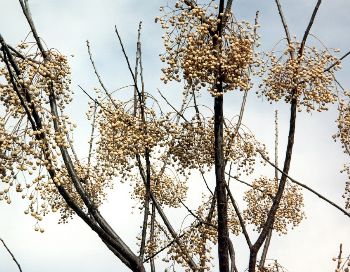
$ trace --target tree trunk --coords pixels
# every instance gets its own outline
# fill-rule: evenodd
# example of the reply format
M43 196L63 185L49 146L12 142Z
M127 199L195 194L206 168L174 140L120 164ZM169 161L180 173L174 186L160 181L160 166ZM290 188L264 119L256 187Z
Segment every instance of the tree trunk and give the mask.
M223 95L215 96L214 107L214 115L215 121L214 125L215 149L215 170L216 178L217 200L218 224L218 246L219 262L220 272L229 272L229 263L228 240L229 236L227 222L227 200L225 184L225 164L224 160L223 139ZM220 83L218 87L222 89L222 84Z

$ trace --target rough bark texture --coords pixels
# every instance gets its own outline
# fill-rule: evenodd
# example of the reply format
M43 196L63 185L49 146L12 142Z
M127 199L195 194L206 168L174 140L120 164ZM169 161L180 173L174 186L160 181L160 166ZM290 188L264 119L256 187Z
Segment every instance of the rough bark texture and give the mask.
M215 122L214 128L215 130L215 171L216 177L217 199L218 225L218 242L219 264L221 272L229 272L229 261L228 244L227 209L227 200L225 184L225 172L223 144L223 96L221 95L217 97L216 96L214 104Z
M223 144L224 144L223 137L223 125L224 121L223 110L223 85L221 73L221 69L219 67L218 76L218 82L216 87L219 94L214 98L214 135L215 139L214 143L215 157L215 168L216 182L217 202L218 224L217 230L218 232L218 244L219 266L220 272L229 272L230 269L229 264L229 246L228 241L229 237L227 211L227 199L225 183L225 164ZM222 16L224 9L224 0L220 0L218 18L222 20ZM217 30L217 36L221 38L223 25L219 22ZM220 45L214 36L213 45L218 47L220 53Z

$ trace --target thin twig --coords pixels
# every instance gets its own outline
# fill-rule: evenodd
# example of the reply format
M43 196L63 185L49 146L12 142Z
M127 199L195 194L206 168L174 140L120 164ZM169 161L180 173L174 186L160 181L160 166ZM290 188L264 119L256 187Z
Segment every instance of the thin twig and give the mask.
M338 257L337 268L338 270L335 271L341 271L339 270L342 262L341 258L342 260L342 244L340 244L339 253Z
M159 93L161 96L165 101L178 115L179 116L186 122L189 123L189 122L182 113L177 110L166 98L160 91L161 90L157 89Z
M181 199L179 199L181 204L182 204L189 213L199 221L199 223L210 226L211 227L215 229L216 229L216 226L210 223L203 221L203 219L202 219L193 212Z
M91 163L92 150L93 144L94 133L95 129L96 116L97 108L97 104L95 100L94 105L93 117L91 127L91 131L89 144L88 161L88 171L89 171ZM89 176L89 173L88 174Z
M334 66L336 66L338 64L344 59L348 56L350 55L350 51L349 51L346 53L331 65L323 71L326 72L330 71Z
M67 133L66 136L67 140L69 144L70 149L73 155L76 162L79 163L79 159L76 152L74 148L73 142L70 138L69 133Z
M140 57L140 52L141 48L140 41L141 32L142 22L140 22L139 25L138 30L137 41L136 50L135 67L134 72L135 80L137 83L138 73L138 65L140 61L141 55ZM137 110L137 90L135 84L134 86L134 116L136 116Z
M132 70L130 62L127 54L123 43L120 35L118 31L117 26L115 26L115 31L117 35L119 43L121 47L125 60L126 60L129 71L132 77L135 88L136 89L140 104L143 103L142 99L142 95L138 87L137 81L135 76Z
M13 260L16 264L20 272L22 272L22 271L21 267L19 263L16 259L14 255L8 247L2 238L0 238L0 240L4 246L5 248L11 256Z
M272 236L273 228L270 228L269 232L265 241L264 247L262 252L260 261L259 266L262 270L264 268L268 250L269 248ZM278 166L278 112L276 109L275 114L275 165ZM278 180L278 171L275 167L275 181L277 184Z
M203 180L208 190L211 194L212 196L213 194L213 193L208 184L206 179L204 175L204 173L202 169L199 169L200 172Z
M258 151L260 155L261 155L264 160L272 166L276 168L281 174L286 176L290 181L298 185L311 192L334 207L339 210L347 216L350 217L350 213L345 210L333 202L314 190L308 186L296 180L289 176L289 175L279 168L267 158L264 155L259 149Z
M79 85L77 86L83 91L85 95L87 95L89 99L98 105L102 109L110 114L113 114L113 112L112 112L101 104L98 100L94 98L90 95L89 96L88 92Z
M150 237L150 243L152 244L154 243L155 235L154 236L155 228L155 219L156 213L155 206L152 202L152 209L151 220ZM151 258L150 261L151 272L155 272L155 265L154 258Z
M245 185L254 189L255 190L259 191L265 195L269 196L272 200L274 197L272 194L268 193L265 191L259 188L257 188L247 182L240 179L236 176L229 175L231 174L227 172L225 172L225 174L239 182Z
M88 51L90 61L93 67L94 71L94 72L100 84L100 85L104 91L106 95L110 100L114 107L117 108L114 101L111 96L111 95L108 91L103 82L99 74L95 65L95 63L92 56L90 45L89 41L87 39L86 43Z

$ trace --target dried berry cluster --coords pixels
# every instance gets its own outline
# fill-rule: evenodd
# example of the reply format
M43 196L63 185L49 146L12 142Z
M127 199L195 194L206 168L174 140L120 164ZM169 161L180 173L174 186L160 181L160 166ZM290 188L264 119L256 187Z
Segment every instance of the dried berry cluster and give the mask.
M188 189L187 182L179 180L177 180L169 175L165 174L164 172L159 174L152 172L151 175L151 190L157 200L158 200L159 204L164 205L169 207L178 208L180 207L180 203L186 199L187 191ZM146 191L144 183L140 180L135 182L133 194L133 198L139 200L141 205L143 206Z
M59 211L61 215L60 223L67 223L69 218L72 218L73 210L69 208L64 199L62 198L57 189L56 184L64 187L77 204L83 211L87 212L86 208L81 198L77 192L65 167L64 167L57 171L54 183L49 183L47 188L41 192L41 197L48 202L49 205L54 212ZM90 166L85 164L75 163L74 168L86 192L96 207L100 206L105 199L107 194L106 193L107 189L113 187L112 179L111 175L98 165Z
M60 147L69 147L69 142L67 136L74 126L63 113L64 108L71 100L71 93L69 89L70 79L70 69L66 57L53 50L48 50L44 59L35 46L27 43L21 43L17 48L17 53L12 54L4 53L1 58L0 77L5 84L0 84L0 110L4 111L4 117L0 122L0 147L1 181L4 188L0 193L2 199L11 202L10 193L15 186L15 191L22 194L22 198L27 198L30 202L28 209L25 213L29 213L39 221L51 209L43 195L43 191L50 191L53 183L47 171L57 172L62 166L60 159ZM53 113L49 103L54 95L59 116ZM31 45L30 49L26 48Z
M279 264L277 260L268 260L268 263L263 267L257 266L256 269L259 272L287 272L288 270Z
M278 183L273 179L269 179L265 177L261 177L252 183L253 188L249 190L245 193L244 199L247 203L247 208L243 213L245 220L250 223L256 226L257 230L260 231L263 224L265 223L267 216L272 204L272 200L276 193L278 188ZM284 191L280 205L277 211L273 227L274 230L282 234L286 234L288 230L288 226L292 224L292 228L298 225L305 216L303 210L303 194L298 186L287 183L286 187Z
M163 36L166 52L161 56L161 60L168 65L162 69L164 75L161 79L166 83L172 80L180 81L180 78L184 78L187 84L187 88L193 90L199 90L206 87L213 95L217 95L217 85L220 80L225 86L224 91L239 89L246 90L250 88L250 79L248 69L254 62L253 53L253 47L255 36L252 26L245 22L237 22L229 12L219 18L217 14L217 7L212 0L206 5L198 4L194 7L189 8L182 0L175 3L175 9L161 8L164 13L162 17L157 18L165 32Z
M190 122L182 123L178 134L173 136L173 140L170 145L169 152L175 162L177 162L181 172L186 170L197 169L205 170L210 169L214 164L215 155L214 150L214 123L212 118L199 121L195 118ZM251 174L259 156L258 151L265 152L265 147L260 143L249 133L247 133L242 130L238 133L236 130L236 125L227 122L224 131L225 142L224 149L225 159L232 162L237 165L238 169Z
M97 120L100 137L98 143L97 156L98 160L104 163L104 167L110 172L120 176L124 179L130 175L133 169L137 166L136 161L138 154L143 158L146 148L153 152L153 157L156 157L155 153L165 146L174 132L175 128L166 118L162 119L157 117L155 112L151 110L146 110L147 119L143 120L140 116L136 116L123 109L126 105L119 102L114 102L113 104L109 103L101 104L102 108L97 116Z
M271 53L267 55L269 60L264 68L259 73L261 76L267 72L267 77L263 80L263 84L260 85L261 93L271 101L278 101L282 99L289 103L292 99L292 93L297 98L299 110L305 108L307 112L314 110L321 111L328 110L328 103L334 103L336 99L334 80L334 72L341 67L337 58L332 55L327 51L319 51L315 48L305 48L303 55L298 55L300 44L294 41L284 52L283 56L277 56ZM291 54L295 57L290 57Z
M1 179L4 188L0 193L0 198L10 203L11 199L10 195L12 187L17 192L22 194L22 199L29 199L29 205L24 214L29 214L37 220L35 230L45 231L38 224L47 213L51 211L55 212L59 210L61 214L61 222L66 222L72 213L58 191L57 186L65 189L79 206L83 207L82 201L73 186L61 160L61 148L70 148L70 142L67 136L74 126L63 113L65 107L71 100L71 93L69 89L70 79L70 71L67 58L54 50L45 51L45 58L39 53L36 47L32 45L31 50L26 50L28 44L22 43L17 48L17 54L5 55L1 58L3 66L0 70L0 77L4 79L5 84L0 85L0 105L5 112L5 117L0 120L0 149ZM110 184L110 179L106 172L101 170L99 166L86 165L82 166L79 162L75 162L75 168L84 188L95 204L99 205L105 196L105 190ZM8 69L11 61L12 68ZM57 108L57 112L53 111Z
M186 175L175 175L172 171L171 161L168 155L169 144L178 132L178 128L174 123L170 121L169 116L159 117L155 111L147 107L147 103L143 104L144 112L143 117L140 112L136 113L131 110L126 110L130 104L114 100L111 102L103 102L102 99L99 103L100 109L97 114L96 119L99 135L96 152L97 156L97 161L102 165L104 170L114 176L119 176L122 181L128 181L133 187L132 198L138 201L141 211L144 207L144 203L146 190L145 187L146 170L147 166L146 161L146 156L149 156L150 170L150 184L151 190L160 205L164 205L170 207L179 207L181 201L185 200L187 192Z
M181 244L190 252L192 256L199 260L200 268L205 270L203 271L211 271L213 264L211 263L214 258L211 254L212 246L217 243L217 214L216 209L211 210L212 198L203 201L203 204L199 206L197 210L194 212L199 220L194 221L181 235ZM184 259L185 257L181 248L177 244L173 244L168 251L168 255L169 260L174 260L186 268L186 271L191 271ZM239 221L232 204L228 204L228 228L232 234L237 235L241 232Z
M348 179L345 184L345 191L343 195L343 197L345 200L345 209L350 209L350 166L349 164L345 164L342 171L340 172L346 172L348 177Z
M350 93L346 91L344 93L344 98L339 99L338 111L338 117L336 121L338 126L338 132L332 137L336 140L338 138L342 145L343 150L345 154L350 155L350 133L349 135L350 129L350 105L349 103ZM346 182L345 188L345 192L343 196L345 199L345 205L346 209L350 209L350 164L345 164L341 172L346 172L348 176L348 180Z
M152 109L147 108L148 103L144 103L145 116L126 110L129 108L128 104L113 100L113 102L103 102L102 100L98 102L99 108L96 119L99 133L97 152L97 158L106 171L127 179L133 185L132 198L138 201L140 210L144 210L145 192L145 182L139 172L140 167L144 172L146 168L145 149L149 151L151 165L150 170L151 191L161 206L173 207L178 208L186 198L187 190L187 178L192 169L210 170L214 163L214 147L213 118L203 119L194 118L182 123L175 123L169 116L160 118ZM210 270L212 258L208 250L217 240L216 226L217 222L217 214L215 208L212 212L211 220L205 225L209 213L211 200L205 202L194 212L197 218L183 233L179 238L181 245L173 243L169 249L166 260L178 263L189 269L184 251L199 260L203 269ZM237 165L238 170L242 169L248 173L252 172L258 156L258 150L265 153L264 146L257 142L251 134L244 132L243 129L238 130L231 122L227 122L225 129L225 155L227 159ZM147 240L146 255L151 257L154 252L173 239L165 228L153 218L154 229L152 236L148 235ZM237 235L240 231L240 225L233 207L229 204L229 224L230 232ZM149 218L148 226L149 230L152 224Z

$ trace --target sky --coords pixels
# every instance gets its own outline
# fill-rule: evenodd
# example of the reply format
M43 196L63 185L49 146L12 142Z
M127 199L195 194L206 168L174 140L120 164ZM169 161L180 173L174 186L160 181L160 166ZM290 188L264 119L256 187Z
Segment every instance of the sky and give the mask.
M143 21L142 40L145 80L147 90L155 95L158 87L176 106L180 100L182 84L165 85L159 81L161 65L158 55L163 51L160 26L154 23L154 18L159 15L159 7L167 1L107 0L44 1L30 0L31 11L39 33L49 48L55 48L68 56L72 71L72 89L75 93L73 102L68 108L69 115L78 125L74 135L76 150L81 157L85 156L88 148L89 123L86 118L88 98L78 88L78 84L91 92L98 84L90 65L86 47L86 39L90 42L96 65L108 89L113 90L132 83L114 32L114 25L118 27L132 61L136 47L138 21ZM0 235L11 249L25 272L57 271L127 271L125 267L104 245L99 239L78 217L65 225L57 224L59 215L53 214L46 217L42 224L45 229L43 235L34 231L34 220L23 213L26 205L18 199L11 204L0 203ZM304 192L306 219L286 236L273 236L268 258L276 259L291 272L322 271L334 271L335 263L330 259L338 254L339 243L344 243L344 252L350 254L350 219L309 192ZM332 107L328 112L310 114L302 113L297 116L297 130L290 175L313 188L338 204L344 206L342 195L344 191L346 176L338 172L349 159L342 153L340 145L332 140L332 135L336 133L336 108ZM350 25L350 0L324 0L321 6L309 40L310 45L331 47L341 49L339 56L350 50L350 37L348 33ZM269 151L273 152L274 111L279 110L280 147L279 151L280 165L284 158L289 119L288 106L282 102L271 104L256 96L253 90L249 95L243 122L256 134L257 139L266 144ZM135 237L139 230L142 218L138 212L130 213L134 204L128 195L129 185L117 183L101 211L118 233L133 249L137 250ZM274 1L246 0L235 0L232 7L237 18L253 21L256 10L260 10L261 39L262 49L269 50L284 37L283 31ZM16 45L28 34L29 30L17 0L0 0L0 33L9 44ZM291 34L301 38L315 4L316 0L281 0ZM242 95L238 91L225 96L225 114L232 117L238 113ZM237 249L237 265L243 272L248 262L243 236L233 237L233 242ZM190 190L187 204L194 209L200 196L197 189L202 187L196 175L190 182ZM0 272L18 271L15 265L5 250L0 245ZM350 86L350 58L343 62L344 69L337 74L338 80L346 87ZM166 210L174 226L179 227L181 216L174 210ZM203 103L212 105L212 98L204 92L199 99ZM258 171L272 175L273 169L266 167ZM237 185L234 192L241 196L243 188Z

